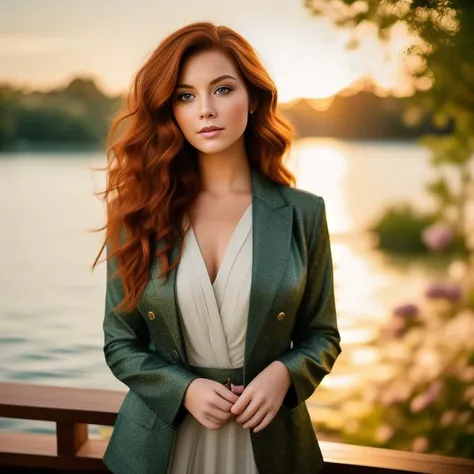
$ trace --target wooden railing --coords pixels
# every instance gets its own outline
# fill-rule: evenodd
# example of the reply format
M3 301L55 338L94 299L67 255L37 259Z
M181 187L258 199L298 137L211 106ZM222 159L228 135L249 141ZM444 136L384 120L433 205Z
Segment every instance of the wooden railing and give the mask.
M88 435L88 424L113 426L118 411L126 393L121 391L58 387L19 383L0 383L0 417L49 421L56 423L56 434L21 433L0 431L0 472L40 472L60 470L65 473L83 471L91 473L109 472L101 461L108 441L100 439L90 439ZM422 454L321 441L320 443L325 461L324 474L350 474L381 473L386 474L405 473L422 473L441 474L474 473L474 460L436 455Z

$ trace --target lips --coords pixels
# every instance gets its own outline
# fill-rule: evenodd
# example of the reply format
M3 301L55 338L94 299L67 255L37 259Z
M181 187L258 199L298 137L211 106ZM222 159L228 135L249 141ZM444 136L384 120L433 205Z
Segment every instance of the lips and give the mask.
M210 132L218 130L222 130L222 128L211 126L213 127L205 127L200 130L199 133Z

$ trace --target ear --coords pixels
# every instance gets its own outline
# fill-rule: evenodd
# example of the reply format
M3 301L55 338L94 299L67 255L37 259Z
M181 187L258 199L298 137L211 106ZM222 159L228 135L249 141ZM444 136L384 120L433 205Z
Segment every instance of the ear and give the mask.
M258 105L258 99L251 99L249 102L249 114L252 110L254 113Z

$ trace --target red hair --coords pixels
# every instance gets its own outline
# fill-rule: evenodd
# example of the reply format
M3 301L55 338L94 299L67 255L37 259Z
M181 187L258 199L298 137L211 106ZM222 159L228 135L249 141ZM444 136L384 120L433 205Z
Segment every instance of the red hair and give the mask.
M112 122L107 141L107 182L103 198L106 202L106 225L96 231L106 230L104 241L92 266L94 270L103 251L107 246L106 259L116 258L117 274L122 280L124 299L116 308L134 309L148 281L151 262L155 257L161 260L161 276L167 277L169 272L177 266L181 257L185 232L181 225L185 213L199 193L199 181L196 150L184 137L174 118L171 102L182 63L195 52L212 49L223 51L232 57L240 71L251 97L257 99L258 107L251 117L244 133L245 146L250 165L276 183L295 186L295 176L282 164L295 135L293 127L277 110L277 89L253 48L244 38L230 28L206 22L199 22L185 26L166 37L158 46L136 74L125 105ZM180 244L178 258L171 266L168 261L167 253L179 240ZM159 249L154 245L160 240Z

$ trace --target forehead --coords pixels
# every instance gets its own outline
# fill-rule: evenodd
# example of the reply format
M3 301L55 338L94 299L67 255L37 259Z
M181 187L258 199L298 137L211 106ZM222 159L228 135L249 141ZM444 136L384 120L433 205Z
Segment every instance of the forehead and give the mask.
M179 74L179 81L193 84L206 83L218 76L226 74L232 75L237 79L241 79L240 73L232 57L224 52L217 50L209 50L195 53L188 58L182 65Z

